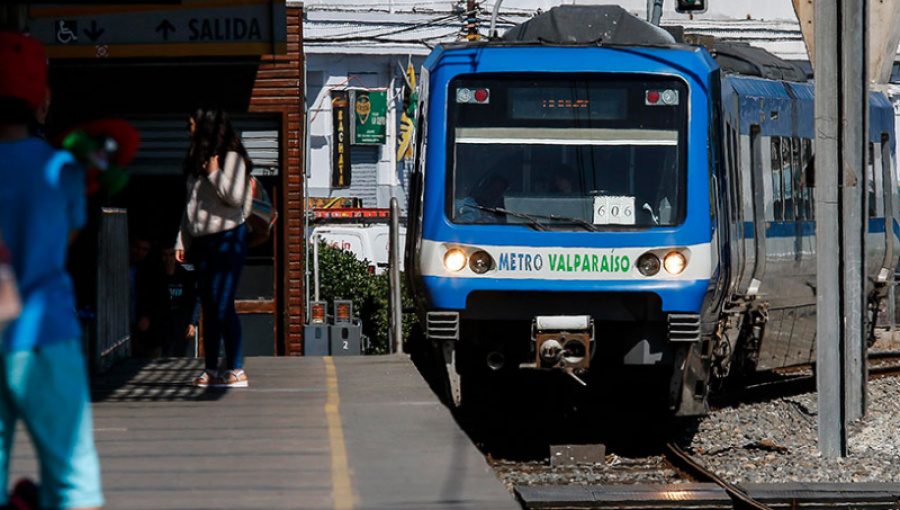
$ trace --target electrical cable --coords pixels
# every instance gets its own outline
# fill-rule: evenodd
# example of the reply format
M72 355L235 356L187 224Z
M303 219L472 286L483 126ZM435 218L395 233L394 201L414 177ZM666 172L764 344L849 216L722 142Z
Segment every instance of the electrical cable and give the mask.
M365 40L372 40L377 41L386 36L395 35L423 28L438 27L456 27L461 18L472 13L477 13L478 9L471 11L463 11L449 15L434 19L430 21L380 33L369 35L357 35L345 37L315 38L306 38L303 42L351 42ZM363 34L376 29L369 29L362 32ZM426 40L426 37L421 40ZM447 23L452 21L454 23Z
M376 33L372 35L368 35L367 32L374 32L385 29L384 27L372 28L368 29L358 30L353 37L358 37L366 35L373 37L378 37L397 34L420 28L427 28L431 26L443 26L442 22L451 20L455 21L458 16L452 15L431 20L427 22L419 23L399 29L382 33Z

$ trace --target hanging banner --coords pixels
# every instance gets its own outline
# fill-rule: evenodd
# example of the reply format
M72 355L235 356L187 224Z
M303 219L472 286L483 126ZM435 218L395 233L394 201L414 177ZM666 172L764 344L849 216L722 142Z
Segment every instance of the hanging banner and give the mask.
M404 77L405 82L403 101L403 110L400 121L400 126L399 130L397 159L400 160L413 157L413 153L412 140L415 127L414 121L415 117L415 110L418 100L417 95L415 71L410 57Z
M350 133L351 125L350 121L349 96L347 91L335 90L331 92L332 99L333 143L332 188L350 188L351 179L350 143L351 139Z
M356 145L382 145L386 143L386 132L387 98L386 92L379 91L351 90L350 98L353 109L354 120L353 124L352 143Z

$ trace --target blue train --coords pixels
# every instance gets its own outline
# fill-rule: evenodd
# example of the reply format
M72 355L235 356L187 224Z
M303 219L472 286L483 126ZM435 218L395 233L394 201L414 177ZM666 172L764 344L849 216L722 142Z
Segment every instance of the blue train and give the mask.
M509 31L502 39L437 47L422 67L415 169L411 181L406 257L407 277L428 342L447 367L449 397L459 405L464 391L480 384L486 372L530 368L564 372L584 384L613 372L624 386L629 376L658 381L659 401L677 416L707 413L709 391L727 378L814 361L816 284L813 89L799 69L763 51L742 45L686 45L617 7L559 7ZM872 311L887 292L886 284L900 257L897 184L893 168L893 109L884 95L872 93L866 201L869 219L865 268Z

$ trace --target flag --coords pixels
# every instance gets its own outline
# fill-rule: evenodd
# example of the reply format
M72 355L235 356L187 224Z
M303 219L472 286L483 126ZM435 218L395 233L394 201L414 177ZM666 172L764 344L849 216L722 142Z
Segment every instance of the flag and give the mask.
M413 147L412 143L415 129L415 111L418 100L416 88L416 80L415 71L410 57L408 61L408 65L404 75L405 79L405 83L403 101L403 109L400 122L400 135L398 138L398 150L397 157L398 161L413 156Z

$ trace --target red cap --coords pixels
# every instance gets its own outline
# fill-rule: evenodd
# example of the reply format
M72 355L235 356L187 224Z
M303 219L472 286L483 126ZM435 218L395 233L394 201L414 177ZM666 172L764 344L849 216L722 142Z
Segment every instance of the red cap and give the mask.
M32 37L13 31L0 31L0 97L11 97L25 100L32 109L37 109L47 96L47 64L46 55L42 44Z

